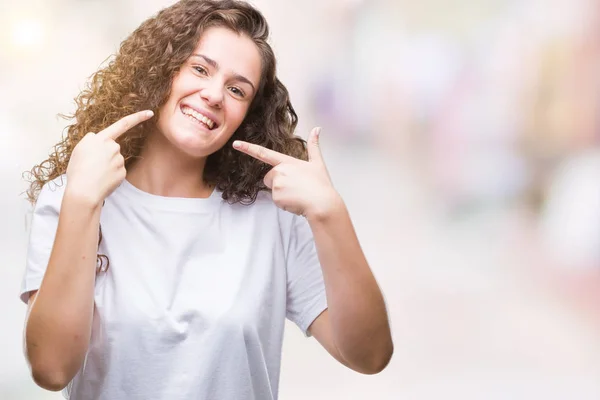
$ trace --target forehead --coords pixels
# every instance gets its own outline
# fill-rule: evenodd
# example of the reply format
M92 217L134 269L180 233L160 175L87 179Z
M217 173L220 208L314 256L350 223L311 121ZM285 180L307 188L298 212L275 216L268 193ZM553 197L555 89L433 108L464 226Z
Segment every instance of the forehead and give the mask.
M256 87L260 81L262 62L259 50L255 43L250 38L245 35L237 33L227 28L221 27L210 27L203 32L193 54L201 54L213 60L218 64L220 72L227 74L229 73L242 75L252 81Z

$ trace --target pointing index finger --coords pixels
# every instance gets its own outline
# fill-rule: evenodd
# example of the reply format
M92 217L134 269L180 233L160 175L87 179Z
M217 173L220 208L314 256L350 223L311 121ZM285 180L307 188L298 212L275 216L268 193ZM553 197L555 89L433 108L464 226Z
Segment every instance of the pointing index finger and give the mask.
M276 166L284 162L288 162L292 160L297 160L294 158L286 155L258 145L236 140L233 144L234 148L252 157L268 164L272 166Z
M98 135L115 140L123 134L132 128L141 123L151 118L154 114L151 110L146 110L125 116L103 130L98 133Z

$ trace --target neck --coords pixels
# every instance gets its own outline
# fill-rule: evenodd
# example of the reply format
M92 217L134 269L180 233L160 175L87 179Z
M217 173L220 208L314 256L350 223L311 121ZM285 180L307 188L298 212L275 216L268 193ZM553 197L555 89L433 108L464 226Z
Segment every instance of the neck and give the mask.
M200 198L208 198L214 189L203 181L204 168L206 161L205 157L200 159L187 156L170 144L162 135L149 134L139 157L127 170L127 181L141 190L151 194L167 197Z

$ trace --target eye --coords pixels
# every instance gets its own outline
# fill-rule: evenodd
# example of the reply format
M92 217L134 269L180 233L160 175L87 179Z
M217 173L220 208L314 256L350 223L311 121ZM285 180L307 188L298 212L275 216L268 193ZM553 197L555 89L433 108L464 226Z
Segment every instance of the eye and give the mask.
M194 66L193 68L198 72L203 75L207 75L207 70L201 66Z
M230 87L229 90L234 94L237 96L241 97L241 98L245 97L245 93L240 89L236 87Z

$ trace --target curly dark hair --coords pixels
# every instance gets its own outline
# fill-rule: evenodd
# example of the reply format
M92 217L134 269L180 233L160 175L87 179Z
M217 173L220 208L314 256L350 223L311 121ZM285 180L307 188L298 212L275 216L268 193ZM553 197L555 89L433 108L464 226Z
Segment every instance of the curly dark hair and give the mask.
M231 143L237 139L252 142L285 154L306 160L306 142L293 134L298 120L290 101L288 91L276 76L276 60L272 49L268 42L269 28L263 15L246 2L235 0L182 0L145 21L127 38L122 42L119 50L105 67L93 74L85 89L75 99L77 108L73 115L62 116L75 122L66 128L66 133L47 158L29 171L31 184L27 192L28 199L34 204L44 184L65 173L72 152L77 143L89 132L98 132L125 116L144 109L155 110L155 117L137 126L121 137L119 142L127 167L139 154L145 142L145 133L155 127L159 107L168 100L173 79L181 67L192 54L204 30L215 26L226 27L253 40L259 50L262 61L262 73L257 93L243 122L224 147L207 157L204 172L205 182L221 191L223 198L231 203L240 202L247 204L254 202L259 191L267 189L262 182L270 167L233 149Z

